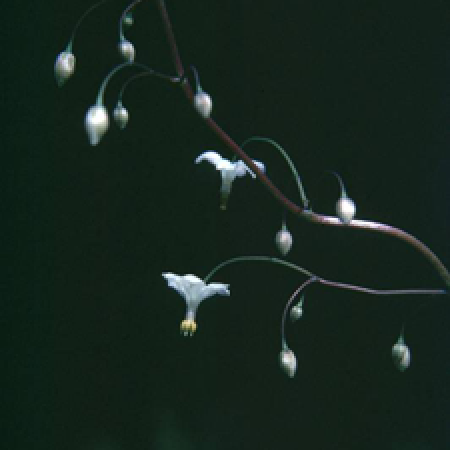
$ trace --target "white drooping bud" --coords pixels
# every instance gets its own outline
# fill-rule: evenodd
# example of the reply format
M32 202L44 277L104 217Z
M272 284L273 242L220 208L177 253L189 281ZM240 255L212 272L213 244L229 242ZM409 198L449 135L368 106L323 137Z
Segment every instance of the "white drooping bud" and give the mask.
M212 100L210 96L205 92L201 90L200 90L195 94L194 99L194 106L198 112L202 117L207 118L210 116L212 109Z
M410 364L411 360L411 356L409 348L405 344L401 335L397 342L393 345L392 350L392 357L394 364L398 370L402 372L408 368Z
M295 321L301 318L303 314L303 310L301 306L297 305L295 305L295 306L291 308L290 315L291 320L294 321Z
M346 224L350 223L354 216L356 211L356 206L354 202L349 198L343 195L338 201L336 205L336 212L341 221Z
M74 74L76 58L72 53L68 51L64 51L59 54L55 62L54 68L54 72L57 84L60 87Z
M290 313L290 317L293 322L301 318L303 314L303 307L304 297L303 294L300 300L296 305L291 308Z
M134 61L136 53L133 44L127 40L123 39L119 42L118 47L118 49L121 56L122 56L125 61L130 63Z
M286 348L280 352L279 360L280 358L280 363L281 367L286 374L291 378L293 378L296 372L297 366L297 361L294 353L290 349Z
M278 249L283 256L285 256L290 250L292 246L293 240L291 233L286 228L285 224L284 223L281 230L280 230L276 233L275 242Z
M106 132L109 126L109 119L108 114L106 108L102 105L95 105L89 108L86 114L85 121L85 128L89 138L90 144L94 146L98 144L102 137Z
M126 14L123 20L124 25L128 26L129 27L133 25L133 16L131 12L130 12Z
M127 109L123 106L121 102L119 101L114 109L113 114L114 120L117 125L120 129L124 129L128 122L129 116Z

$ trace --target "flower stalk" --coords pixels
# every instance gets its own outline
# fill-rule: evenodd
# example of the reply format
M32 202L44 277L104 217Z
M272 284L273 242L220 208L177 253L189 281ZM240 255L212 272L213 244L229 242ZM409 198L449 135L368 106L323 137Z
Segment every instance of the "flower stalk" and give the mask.
M251 159L233 139L210 117L204 120L207 125L227 147L246 163L249 168L254 172L260 181L283 206L293 214L313 223L332 226L342 226L386 234L404 241L420 252L434 268L444 283L446 288L450 288L450 274L448 270L436 255L424 244L419 240L410 234L402 230L392 226L370 221L358 220L352 220L351 223L345 224L337 218L318 214L299 206L287 198L253 162ZM184 76L184 67L179 53L178 48L164 0L155 0L161 15L174 66L179 77L183 79L182 88L188 100L192 103L194 94L189 82Z

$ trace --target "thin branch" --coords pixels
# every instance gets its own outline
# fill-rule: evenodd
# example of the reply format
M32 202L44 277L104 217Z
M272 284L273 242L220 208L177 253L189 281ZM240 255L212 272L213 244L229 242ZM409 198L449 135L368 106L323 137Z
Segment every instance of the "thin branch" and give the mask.
M447 269L435 254L424 244L416 238L408 233L395 227L375 222L360 220L352 220L349 224L345 224L335 217L324 216L302 208L291 201L286 197L282 193L258 167L254 164L252 160L232 138L211 118L206 118L205 121L207 125L219 138L222 142L240 158L244 161L249 168L254 172L259 180L282 205L292 213L314 223L326 225L343 226L350 228L356 228L368 231L374 231L390 235L404 241L418 250L429 262L435 269L444 282L447 288L450 288L450 275ZM184 78L184 69L164 0L155 0L161 15L165 30L166 36L171 52L174 65L177 73L180 78ZM188 100L192 102L193 98L193 91L188 81L185 77L182 86L183 90Z

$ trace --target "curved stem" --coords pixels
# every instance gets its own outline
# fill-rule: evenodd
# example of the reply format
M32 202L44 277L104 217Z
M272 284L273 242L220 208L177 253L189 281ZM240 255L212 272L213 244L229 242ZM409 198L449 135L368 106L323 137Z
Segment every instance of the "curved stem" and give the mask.
M158 72L139 63L134 63L139 67L143 68L143 71L132 76L124 83L119 93L118 97L118 101L122 102L121 101L125 91L129 84L136 80L136 79L148 76L155 76L157 77L173 83L178 83L182 80L178 77L169 76Z
M381 290L373 289L355 285L327 280L316 276L316 281L324 285L329 286L340 289L350 290L363 293L374 295L446 295L448 291L441 289L405 289L385 290Z
M449 293L444 289L422 289L418 288L406 289L399 289L383 290L368 288L352 284L332 281L318 276L317 275L302 267L287 261L277 258L266 256L261 256L240 256L229 259L221 263L211 270L203 280L206 283L222 268L238 262L247 262L251 261L255 262L266 262L281 265L297 271L313 280L314 281L324 285L333 287L338 289L342 289L374 295L445 295Z
M176 83L181 81L181 79L177 77L172 77L158 72L154 70L143 64L134 62L125 62L113 68L108 74L105 78L99 90L97 97L97 105L103 105L103 100L104 92L109 81L117 72L126 67L137 67L143 69L148 75L152 75L165 80Z
M247 143L255 141L264 142L268 143L274 146L281 154L284 158L288 164L297 184L301 200L303 204L303 209L308 209L309 205L309 201L306 196L300 177L291 159L285 150L275 141L269 138L256 136L246 139L240 146L242 149Z
M119 20L119 39L124 41L125 37L123 31L123 26L125 19L127 15L136 5L142 1L143 0L135 0L124 10Z
M109 0L101 0L93 5L85 11L82 15L78 20L72 32L69 42L67 46L66 51L71 52L72 50L73 42L77 31L79 27L85 18L95 9L100 6L104 3L108 1Z
M310 284L314 282L318 281L317 276L312 276L301 285L296 290L291 296L285 306L282 317L281 326L281 335L282 347L285 351L289 348L286 341L285 336L285 325L287 314L292 303L299 293L303 290Z
M247 166L254 172L259 180L283 206L292 213L301 217L311 222L325 225L344 226L340 219L320 215L304 209L291 201L286 197L282 193L258 167L254 164L252 160L236 143L211 117L202 120L228 148L244 161ZM391 226L367 221L355 220L348 224L344 224L346 228L357 228L369 231L374 231L390 235L406 242L418 250L429 262L439 274L446 286L450 288L450 275L447 269L434 253L425 245L415 237L401 230ZM179 77L182 78L184 73L183 65L178 50L175 38L165 4L165 0L155 0L160 12L165 30L166 36L172 56L173 62ZM187 79L183 79L182 88L188 100L192 103L193 95L193 91Z
M125 67L130 66L131 66L135 63L125 62L113 68L107 75L103 81L99 89L96 102L97 105L103 105L103 100L104 92L110 79L119 71Z
M265 256L239 256L227 260L218 265L212 270L208 274L203 280L206 283L218 271L227 265L232 264L238 262L257 261L262 262L267 262L282 265L297 271L307 276L311 277L315 276L311 272L301 267L287 261L277 258Z
M349 198L348 197L343 181L341 177L338 173L334 171L328 170L327 172L335 176L339 183L341 190L341 197L345 198Z

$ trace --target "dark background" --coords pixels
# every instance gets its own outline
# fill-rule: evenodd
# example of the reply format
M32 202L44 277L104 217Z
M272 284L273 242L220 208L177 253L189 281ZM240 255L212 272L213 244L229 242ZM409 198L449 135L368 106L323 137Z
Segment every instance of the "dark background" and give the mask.
M188 105L179 89L154 79L141 79L130 86L123 100L131 115L127 129L119 132L113 124L98 147L89 146L83 127L84 114L95 100L101 79L119 60L117 52L117 20L126 2L110 1L85 20L75 40L76 74L63 88L57 89L52 70L56 55L65 48L75 22L92 1L12 3L3 13L3 149L5 173L4 290L1 313L5 442L6 449L110 450L179 449L347 449L438 450L450 448L448 298L374 297L313 286L307 293L304 318L287 328L288 340L298 359L297 377L289 380L278 367L280 317L285 303L304 278L289 270L260 263L233 265L218 273L214 280L230 283L232 297L208 299L199 309L197 334L191 340L179 337L178 326L184 315L184 302L160 277L163 271L204 276L218 263L230 257L247 254L277 255L273 241L284 211L263 187L248 177L235 181L227 212L218 210L220 175L209 166L192 164L200 152L213 149L230 158L230 154ZM329 2L260 2L166 2L184 62L198 67L203 87L213 97L215 118L238 143L253 135L269 136L285 147L298 168L315 211L333 215L339 186L325 170L339 171L357 207L357 216L399 226L426 242L447 265L449 261L450 30L447 2ZM315 226L286 215L295 242L288 259L326 278L378 288L443 287L425 258L399 241L366 232ZM136 7L134 26L126 33L137 49L137 60L166 73L174 73L157 10L150 0ZM266 163L268 175L290 199L299 202L296 186L286 165L274 148L253 144L248 153ZM406 319L405 338L412 351L412 366L402 374L393 367L389 353ZM130 72L114 77L104 97L109 110L114 107L118 90Z

